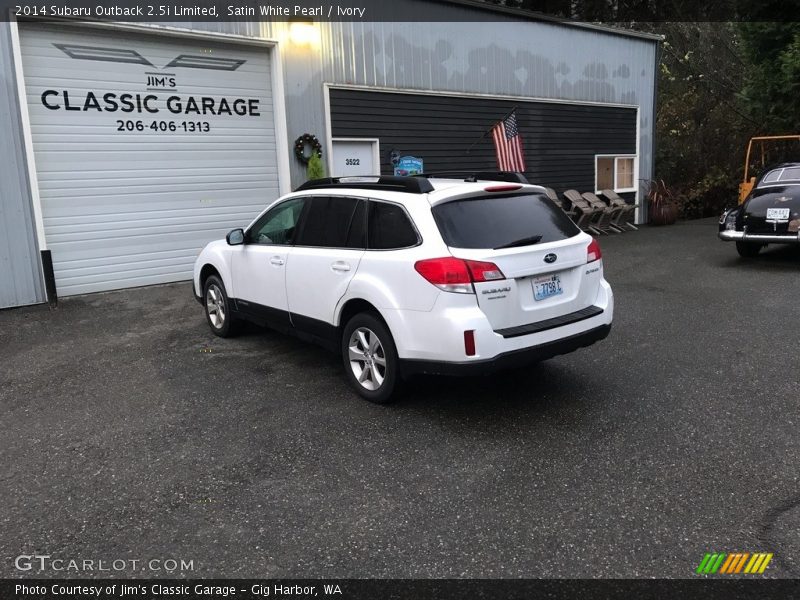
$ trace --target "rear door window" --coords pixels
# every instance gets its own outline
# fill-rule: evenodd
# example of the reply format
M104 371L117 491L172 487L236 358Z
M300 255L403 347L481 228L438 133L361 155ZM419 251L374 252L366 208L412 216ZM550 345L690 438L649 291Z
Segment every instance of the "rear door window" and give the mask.
M564 212L559 210L542 194L527 194L484 196L448 202L434 206L432 210L434 218L447 246L468 249L495 249L531 245L562 240L578 235L581 231Z
M304 217L296 245L314 247L364 249L364 201L356 198L340 197L315 196L310 201L310 205Z

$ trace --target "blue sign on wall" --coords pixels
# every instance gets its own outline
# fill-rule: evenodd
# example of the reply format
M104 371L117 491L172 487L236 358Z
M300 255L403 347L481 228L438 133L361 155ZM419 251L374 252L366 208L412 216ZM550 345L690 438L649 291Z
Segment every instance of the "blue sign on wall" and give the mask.
M411 156L403 156L396 162L394 169L394 175L399 176L404 176L415 175L423 172L423 159Z

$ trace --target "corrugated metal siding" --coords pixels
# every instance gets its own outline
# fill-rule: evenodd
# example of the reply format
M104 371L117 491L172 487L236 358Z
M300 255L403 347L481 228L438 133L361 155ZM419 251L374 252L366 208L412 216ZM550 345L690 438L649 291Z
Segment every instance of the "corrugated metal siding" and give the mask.
M313 133L326 143L323 84L359 85L431 91L474 93L635 105L639 106L639 173L642 180L652 177L652 146L656 45L654 41L615 35L605 32L497 16L487 23L483 12L467 7L431 3L424 0L395 0L410 17L438 10L443 18L440 22L352 23L321 23L319 44L301 47L289 42L287 23L217 22L183 22L151 24L154 29L170 27L197 32L209 32L278 40L283 63L289 143L304 132ZM31 253L33 229L29 214L29 193L25 188L23 155L19 137L8 136L20 127L16 121L16 102L11 82L13 76L7 24L0 24L0 69L4 78L0 92L0 133L14 145L2 168L9 169L10 176L0 179L4 211L21 209L14 199L23 198L20 226L7 226L18 237L25 238L28 249L22 272L13 274L15 290L10 300L13 304L44 299L39 276L33 277ZM305 179L305 168L292 157L290 161L293 185ZM0 292L0 307L9 293L8 287ZM476 22L458 21L467 16L477 17ZM8 275L8 267L0 265L0 274Z
M481 137L491 124L501 119L516 107L518 126L524 140L527 174L532 182L552 187L560 191L571 188L593 192L595 154L634 154L636 147L636 110L631 108L502 100L425 94L387 93L345 89L332 89L330 95L333 137L379 137L381 146L381 169L384 174L393 172L388 156L393 149L404 155L410 154L423 158L425 171L496 168L496 160L491 136Z
M31 205L30 189L28 184L23 142L19 117L17 89L15 82L9 23L0 22L0 139L3 143L2 158L0 162L0 308L38 303L45 300Z
M431 3L424 0L397 0L406 15L427 15L433 9L452 18L438 22L348 22L319 24L319 45L299 47L289 41L287 23L196 23L189 28L276 39L280 42L285 74L288 133L290 141L307 131L323 139L326 125L323 113L322 84L359 85L390 88L516 96L639 106L640 150L639 174L642 179L652 178L652 145L656 42L583 28L495 15L490 23L483 20L484 12L468 7ZM292 183L298 185L304 178L304 169L292 158ZM457 20L477 16L473 23Z
M412 23L331 23L322 25L323 80L330 83L396 88L502 95L639 106L640 150L639 172L642 179L652 178L653 95L656 44L652 41L618 36L602 32L538 22L510 20L490 24L475 22ZM350 54L354 60L336 59Z

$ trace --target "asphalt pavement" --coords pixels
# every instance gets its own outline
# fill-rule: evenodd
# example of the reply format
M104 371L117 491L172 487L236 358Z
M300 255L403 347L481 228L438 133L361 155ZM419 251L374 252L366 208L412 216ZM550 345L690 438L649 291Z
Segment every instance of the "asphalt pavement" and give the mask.
M398 404L377 407L358 398L347 386L339 359L322 349L254 326L238 339L214 338L186 283L67 298L52 312L42 305L0 312L0 576L160 576L136 561L190 561L192 566L171 576L212 577L692 577L705 552L774 552L765 577L800 577L800 349L800 248L769 249L755 260L739 260L733 246L716 241L714 219L601 237L606 276L615 290L616 318L610 338L592 347L523 370L484 378L421 378ZM14 564L20 555L127 562L119 572L19 571Z

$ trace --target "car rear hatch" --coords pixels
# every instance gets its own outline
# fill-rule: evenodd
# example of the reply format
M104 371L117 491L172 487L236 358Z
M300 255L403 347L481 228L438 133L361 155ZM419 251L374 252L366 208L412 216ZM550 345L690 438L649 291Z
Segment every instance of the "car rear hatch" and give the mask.
M494 274L488 265L486 281L475 280L474 286L478 303L495 331L506 333L537 331L536 327L525 329L528 325L549 321L555 325L590 316L602 274L601 261L588 264L587 252L592 241L590 237L582 233L567 216L542 194L526 191L522 193L488 194L441 203L433 207L434 218L454 257L496 265L501 274ZM599 245L596 251L599 259Z
M787 185L785 186L772 186L754 190L746 205L743 217L743 223L748 234L785 235L797 236L800 225L800 185Z

